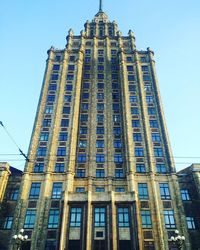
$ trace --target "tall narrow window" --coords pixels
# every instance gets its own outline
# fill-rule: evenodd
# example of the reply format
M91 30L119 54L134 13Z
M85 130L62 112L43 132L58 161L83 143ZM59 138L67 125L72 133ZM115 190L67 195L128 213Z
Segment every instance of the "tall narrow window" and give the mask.
M181 196L183 201L185 201L190 200L189 191L186 189L181 189Z
M60 183L53 183L52 194L52 199L60 199L62 195L62 183L58 182Z
M82 212L82 208L74 207L75 208L71 208L70 213L70 227L79 227L81 226Z
M118 226L121 227L129 227L129 222L130 224L129 219L129 212L128 208L118 208L117 213L118 211Z
M138 183L138 191L139 199L148 199L149 197L148 192L148 188L147 183Z
M36 215L36 210L30 210L30 209L26 211L24 226L25 230L27 228L34 228L35 221Z
M48 227L49 228L58 228L59 216L59 210L57 209L50 209L49 212Z
M174 211L172 210L164 210L164 215L165 227L168 228L176 228L174 215Z
M94 219L95 227L104 227L105 225L106 213L106 209L104 208L94 208Z
M167 183L160 183L160 191L161 199L167 200L165 199L171 199L169 187L169 184Z
M152 226L151 215L149 210L145 210L141 211L142 226L142 228L151 228Z
M3 225L3 229L11 229L12 228L13 218L14 217L8 216L10 217L6 217L6 218Z
M194 218L192 217L186 217L187 227L189 229L195 229L195 225Z
M41 184L39 183L32 183L29 195L29 199L38 199L39 197L40 192L40 188Z

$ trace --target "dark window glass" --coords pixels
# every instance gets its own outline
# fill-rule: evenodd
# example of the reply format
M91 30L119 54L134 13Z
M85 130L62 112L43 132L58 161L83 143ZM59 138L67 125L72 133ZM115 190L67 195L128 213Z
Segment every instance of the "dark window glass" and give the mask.
M83 78L86 79L90 79L90 74L86 73L84 73Z
M104 66L102 65L98 65L98 69L99 71L103 71L104 70Z
M131 114L136 115L140 114L139 113L139 111L137 107L131 107Z
M74 79L74 75L71 74L67 74L67 80L73 80Z
M113 104L113 110L115 111L119 111L119 104Z
M70 107L63 107L63 114L70 114Z
M153 96L146 96L146 102L148 103L152 103L153 101Z
M163 157L163 152L162 148L154 148L154 156L157 157Z
M65 86L65 90L68 91L72 91L73 87L73 86L68 84L68 85Z
M121 135L121 128L119 127L114 127L113 130L113 134L115 135L119 135L117 136Z
M148 192L148 188L147 183L138 183L138 191L139 199L148 199L149 197Z
M160 185L160 191L161 199L167 200L165 199L171 199L169 187L169 184L167 183L160 183L159 187Z
M49 133L47 132L42 132L40 135L40 141L48 141L49 137Z
M45 250L56 250L56 241L54 240L47 240L45 246Z
M71 102L72 98L72 96L70 95L65 95L64 97L64 101L67 102Z
M96 154L96 162L99 163L104 163L105 162L105 158L104 154Z
M55 168L55 172L58 173L63 173L64 171L64 163L56 163Z
M114 148L122 148L122 144L121 140L114 140Z
M100 89L104 89L104 83L97 83L97 88Z
M66 148L64 147L58 147L57 152L57 156L66 156Z
M47 148L45 147L39 147L37 150L37 156L46 156L46 154Z
M84 110L88 110L89 106L89 104L87 103L82 103L81 105L81 109Z
M155 115L156 113L156 112L155 108L152 108L148 107L148 115Z
M136 91L136 86L134 85L129 85L129 91Z
M80 127L80 134L87 134L87 127Z
M80 140L79 142L79 146L78 144L79 148L86 148L87 146L87 141L85 140Z
M97 140L96 143L96 148L104 148L104 140Z
M34 172L36 173L40 173L44 171L44 163L36 163L34 166Z
M52 83L53 84L49 84L49 86L48 90L53 91L57 89L57 85Z
M98 57L98 61L99 63L104 62L104 58L102 57Z
M96 130L96 134L104 134L104 127L97 127Z
M112 83L112 89L118 89L119 88L119 84L117 83Z
M166 173L167 172L165 164L156 164L156 169L157 173Z
M141 173L145 173L146 171L145 165L143 164L136 164L136 172Z
M104 115L101 115L97 114L97 122L104 122Z
M143 75L143 80L146 81L150 81L150 76L148 75Z
M105 177L105 173L104 169L97 169L96 172L96 177L99 178L104 178Z
M76 177L79 178L84 178L85 176L85 169L77 169L76 173Z
M77 187L76 190L77 193L81 193L85 192L85 188L83 187Z
M97 103L97 110L104 110L104 104L102 103Z
M41 183L32 183L29 194L29 199L38 199L40 194L40 189Z
M62 183L58 182L60 183L53 183L52 194L52 199L60 199L62 195Z
M135 80L135 76L133 75L128 75L128 81L134 81Z
M70 56L69 59L69 61L72 61L70 62L75 61L75 56Z
M30 228L34 228L35 221L36 215L36 210L32 210L28 209L26 212L24 226L25 229Z
M124 176L123 169L115 169L115 178L123 178Z
M13 218L14 217L8 216L10 217L6 217L3 225L3 229L7 229L8 230L12 228Z
M96 187L96 190L94 191L99 192L105 192L105 188L103 187Z
M19 188L12 188L10 191L9 196L9 200L17 200L19 195Z
M158 122L155 120L150 120L150 127L153 128L158 128Z
M85 115L81 114L80 121L83 122L87 122L88 120L88 115Z
M53 66L53 70L58 71L60 69L60 65L58 64L54 64Z
M122 155L120 154L114 154L114 162L117 163L122 163L123 161Z
M61 127L68 127L69 125L69 119L62 119L61 122Z
M132 120L132 127L137 128L135 127L140 127L140 120Z
M58 74L52 74L51 76L51 80L58 80Z
M88 82L84 82L83 85L84 90L85 89L89 89L90 85Z
M68 133L66 132L60 132L59 135L59 141L67 141L68 137Z
M103 100L104 98L104 93L97 93L97 99L99 100Z
M142 71L148 71L148 66L142 66L141 69L142 67Z
M127 71L133 71L134 70L133 67L134 66L128 65L127 66Z
M43 122L43 127L50 127L51 125L51 119L44 119Z
M47 101L50 102L54 102L55 100L55 95L48 95L47 97Z
M133 137L134 142L138 142L139 140L139 142L143 140L142 139L141 133L135 133L134 132Z
M68 71L72 71L76 68L75 67L74 65L68 65Z
M78 163L85 163L86 161L86 154L78 154Z
M88 99L89 97L89 93L85 92L86 93L82 93L82 99Z

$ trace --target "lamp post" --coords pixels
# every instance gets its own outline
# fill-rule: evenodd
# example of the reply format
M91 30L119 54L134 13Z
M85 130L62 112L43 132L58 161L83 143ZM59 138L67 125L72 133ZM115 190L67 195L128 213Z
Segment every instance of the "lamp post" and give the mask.
M180 235L178 230L175 230L175 236L171 236L170 241L174 242L176 244L179 250L180 249L181 250L184 242L185 240L185 236L182 236Z
M23 243L26 241L27 241L28 237L28 235L24 235L24 229L21 229L19 233L19 234L14 235L13 238L15 243L13 244L16 244L17 248L17 250L21 250L22 248Z

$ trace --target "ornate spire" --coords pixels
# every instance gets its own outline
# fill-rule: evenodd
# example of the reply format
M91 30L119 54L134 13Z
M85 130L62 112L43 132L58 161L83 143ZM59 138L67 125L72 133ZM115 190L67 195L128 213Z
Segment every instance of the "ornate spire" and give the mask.
M102 0L100 0L99 3L99 12L103 12L103 9L102 11L103 7L103 3Z

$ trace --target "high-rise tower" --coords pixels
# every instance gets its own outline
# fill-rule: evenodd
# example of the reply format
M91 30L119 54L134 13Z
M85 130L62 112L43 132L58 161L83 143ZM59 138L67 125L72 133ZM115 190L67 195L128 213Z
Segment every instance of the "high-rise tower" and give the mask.
M179 229L183 234L187 235L177 180L164 117L156 75L153 51L149 48L145 51L136 50L134 33L130 30L127 36L123 36L119 30L116 22L110 22L107 15L102 11L102 1L100 1L99 11L91 22L87 21L85 25L85 30L79 35L75 35L71 29L67 37L67 44L65 49L59 50L52 47L49 51L44 79L28 155L30 161L26 164L13 228L14 233L23 227L31 240L28 245L35 250L51 249L70 250L123 250L150 249L165 250L170 248L169 237L174 234L174 229ZM187 249L191 248L186 240Z

